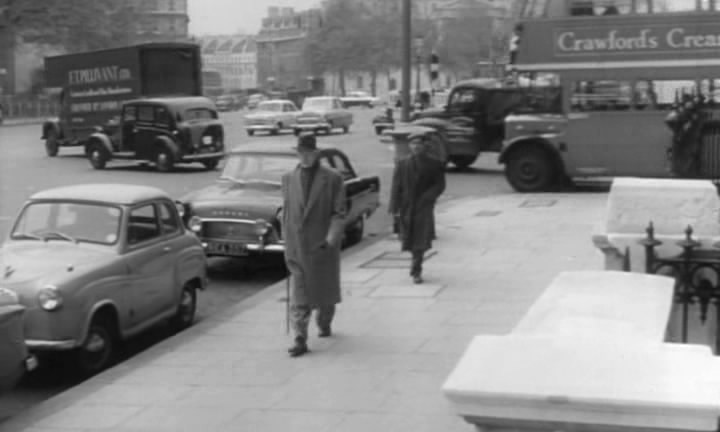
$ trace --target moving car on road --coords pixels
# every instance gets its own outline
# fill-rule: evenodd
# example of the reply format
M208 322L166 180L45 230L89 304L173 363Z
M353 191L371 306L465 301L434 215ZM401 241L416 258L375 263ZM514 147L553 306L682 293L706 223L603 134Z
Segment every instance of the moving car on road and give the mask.
M336 97L325 96L306 98L303 104L301 113L297 118L297 124L295 128L295 134L298 135L304 131L311 131L317 134L321 132L329 135L333 129L342 129L344 133L348 133L351 125L353 124L353 114L345 108L340 99Z
M23 335L23 319L25 308L19 304L19 297L13 292L4 288L0 288L0 396L13 388L20 380L25 373L34 369L37 364L36 357L29 355Z
M242 104L239 95L225 94L217 97L215 102L216 107L219 112L236 111L240 109Z
M190 229L198 235L208 256L242 257L266 253L283 254L284 248L281 227L282 198L281 189L282 175L293 170L298 164L296 154L287 143L269 145L265 143L261 146L242 146L232 151L227 160L222 174L215 184L190 194L181 200L184 207L184 217ZM380 181L378 176L358 176L345 153L333 148L321 148L320 163L340 172L345 180L348 213L346 218L345 245L358 243L363 237L365 220L379 207L379 197Z
M4 270L3 287L16 293L25 309L24 339L31 352L42 354L72 352L79 371L93 375L111 365L119 342L167 320L178 330L189 327L195 319L197 291L206 287L206 258L197 237L185 229L174 202L161 190L143 186L106 184L91 184L57 188L34 194L21 210L0 250L0 269Z
M248 135L252 136L256 132L268 132L272 135L277 135L282 131L288 129L293 129L296 123L299 111L296 105L292 101L281 99L276 100L271 100L260 102L254 112L245 116L245 124Z
M347 94L347 96L340 98L344 106L348 108L355 106L361 106L371 108L380 104L380 99L364 91L352 91Z
M158 171L165 172L172 171L176 163L185 163L200 162L209 170L215 169L225 155L224 138L224 129L211 100L204 97L189 97L187 98L163 98L134 100L124 104L119 122L102 128L90 136L86 146L86 154L92 166L96 169L104 169L108 161L115 159L140 160L154 163Z

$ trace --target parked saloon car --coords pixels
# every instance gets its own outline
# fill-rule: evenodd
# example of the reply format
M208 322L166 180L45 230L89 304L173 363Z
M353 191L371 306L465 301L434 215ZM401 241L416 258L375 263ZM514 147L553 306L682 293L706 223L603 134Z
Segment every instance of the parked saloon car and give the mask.
M295 128L295 134L298 135L304 131L311 131L315 133L323 132L328 134L334 129L342 129L344 133L348 133L350 127L353 123L353 114L345 108L338 97L322 96L320 97L312 97L306 98L303 104L301 113L297 119L297 125Z
M375 97L368 93L364 91L352 91L347 94L347 96L340 98L342 102L345 107L361 106L364 107L371 108L380 104L379 98Z
M37 364L36 359L28 353L23 334L23 317L25 308L19 304L19 298L15 293L4 288L0 288L0 396L13 388L27 371L33 370Z
M245 125L248 135L252 136L256 132L268 132L274 136L286 129L293 129L299 111L296 105L292 101L286 100L267 100L259 103L255 111L245 116Z
M159 171L164 172L171 171L176 163L200 162L208 169L215 169L224 155L224 129L212 101L204 97L183 97L181 98L159 98L134 100L124 103L119 121L104 127L90 137L86 146L86 154L92 166L96 169L104 169L108 161L115 159L139 160L153 162Z
M185 210L185 218L191 230L198 235L208 256L244 257L252 254L271 253L284 253L284 244L281 233L280 214L282 210L281 176L297 167L297 156L287 143L269 145L265 143L261 146L242 146L231 152L226 162L223 173L215 184L192 193L182 199ZM365 220L379 207L380 180L378 176L358 177L345 153L333 148L321 148L320 164L340 171L345 180L348 214L346 220L345 245L354 244L362 240Z
M26 309L24 331L27 346L33 353L72 352L79 370L89 375L101 371L112 363L118 342L169 320L176 329L184 329L194 322L196 307L196 291L206 286L206 259L198 238L185 228L174 202L161 190L143 186L106 184L91 184L57 188L34 194L21 210L0 252L1 285L17 294Z

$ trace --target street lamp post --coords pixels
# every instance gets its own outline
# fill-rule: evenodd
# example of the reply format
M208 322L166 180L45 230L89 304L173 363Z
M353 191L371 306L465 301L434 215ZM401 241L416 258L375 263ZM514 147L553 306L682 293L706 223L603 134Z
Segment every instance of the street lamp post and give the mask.
M411 35L411 0L403 0L403 7L402 11L403 15L402 24L402 58L403 56L402 69L401 98L402 109L401 120L408 123L410 110L409 109L410 99L412 58Z
M415 97L419 98L421 87L420 83L421 79L421 65L422 61L421 56L422 52L423 42L424 41L422 36L415 36L414 41L414 45L416 61L416 74Z

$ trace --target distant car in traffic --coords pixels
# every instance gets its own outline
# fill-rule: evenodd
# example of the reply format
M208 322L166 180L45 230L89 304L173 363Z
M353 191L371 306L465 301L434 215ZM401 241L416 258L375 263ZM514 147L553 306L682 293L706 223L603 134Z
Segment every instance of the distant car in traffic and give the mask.
M172 171L176 164L197 162L201 163L209 170L215 169L224 156L224 129L214 105L211 100L205 97L189 97L185 98L157 98L132 100L123 104L119 120L98 129L87 141L85 152L91 165L96 169L104 169L109 161L116 159L148 161L155 164L158 171L165 172Z
M235 111L241 109L241 102L238 96L229 94L219 96L215 101L215 104L218 111L222 112Z
M343 133L348 133L354 119L352 112L346 109L339 98L330 96L322 96L318 97L309 97L304 100L301 113L297 118L297 124L295 128L295 134L298 135L302 132L309 131L316 133L324 132L325 134L329 134L335 129L342 129Z
M282 206L281 183L282 175L295 169L298 163L296 154L287 142L238 147L230 153L222 173L216 183L187 195L180 200L184 208L184 218L190 229L199 237L207 256L240 257L263 254L283 254L285 246L282 236L281 218ZM345 245L354 244L362 240L365 220L372 215L379 206L380 181L378 176L361 176L356 173L347 155L337 149L325 147L320 149L320 163L339 172L344 178L348 204L348 212L345 222Z
M257 94L250 95L247 100L247 108L252 110L257 108L258 104L268 99L265 95L260 93L255 93Z
M345 97L341 97L340 99L345 107L350 108L348 107L361 106L371 108L380 104L380 99L364 91L351 91Z
M274 136L285 130L292 130L295 126L299 112L298 108L292 101L279 99L281 100L268 100L259 103L255 111L245 116L245 126L247 133L251 136L258 132L267 132Z
M25 203L0 250L0 268L4 269L3 287L17 294L25 309L24 336L27 347L35 354L72 352L78 369L86 374L97 373L112 364L120 342L153 326L170 321L178 331L194 323L197 303L197 292L207 285L205 254L196 236L185 229L175 203L161 190L144 186L105 184L86 184L52 189L36 193Z

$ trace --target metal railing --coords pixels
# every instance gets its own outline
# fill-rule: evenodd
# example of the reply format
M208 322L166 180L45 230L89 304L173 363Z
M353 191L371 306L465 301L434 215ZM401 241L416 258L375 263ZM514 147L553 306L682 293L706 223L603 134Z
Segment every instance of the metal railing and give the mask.
M16 98L18 97L0 97L0 105L3 111L3 117L7 119L39 118L56 116L59 111L59 103L46 99Z

